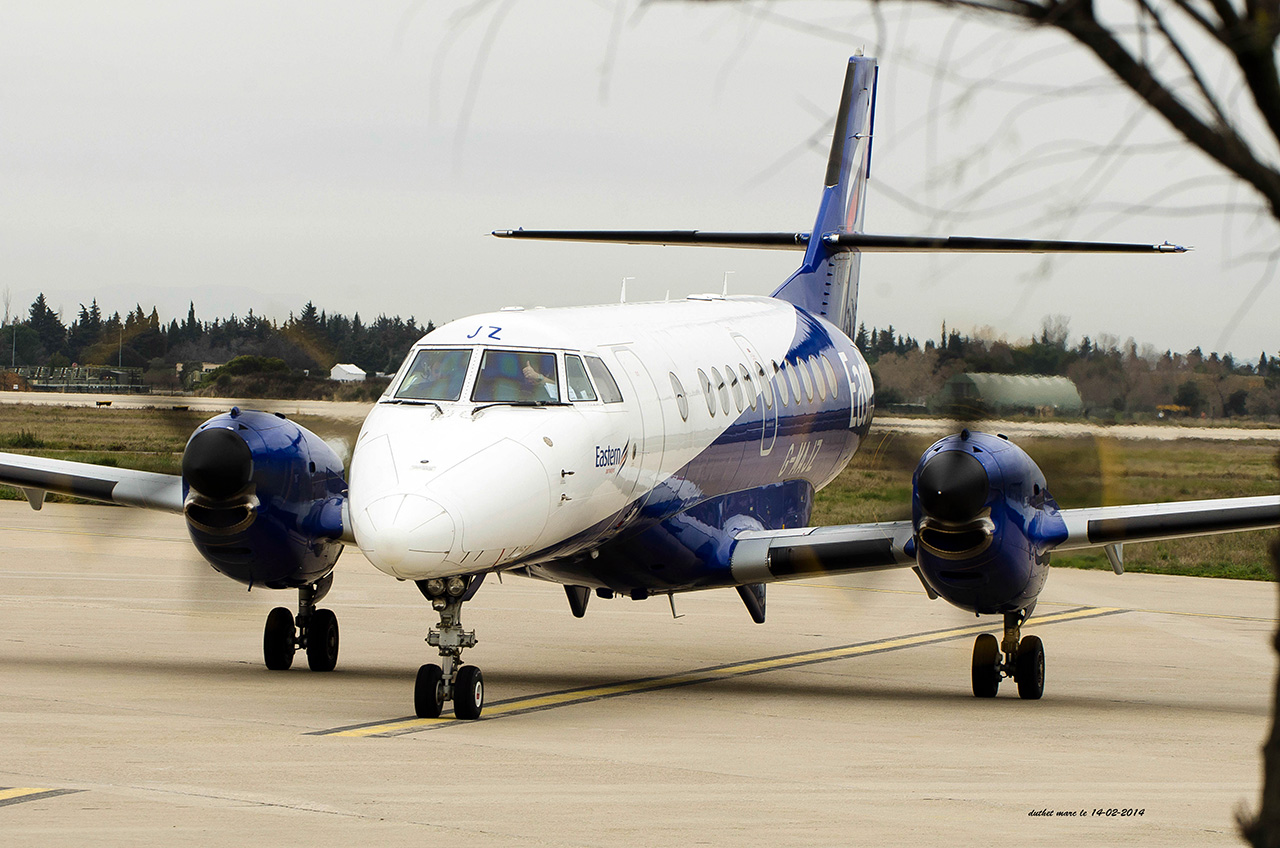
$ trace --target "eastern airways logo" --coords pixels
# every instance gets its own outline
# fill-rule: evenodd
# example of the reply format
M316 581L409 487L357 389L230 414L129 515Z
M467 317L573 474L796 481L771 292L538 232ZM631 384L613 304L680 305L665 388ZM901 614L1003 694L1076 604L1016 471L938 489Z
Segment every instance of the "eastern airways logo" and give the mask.
M624 466L628 456L629 441L621 447L603 446L596 445L595 450L595 467L605 469L607 473L613 473L619 470Z

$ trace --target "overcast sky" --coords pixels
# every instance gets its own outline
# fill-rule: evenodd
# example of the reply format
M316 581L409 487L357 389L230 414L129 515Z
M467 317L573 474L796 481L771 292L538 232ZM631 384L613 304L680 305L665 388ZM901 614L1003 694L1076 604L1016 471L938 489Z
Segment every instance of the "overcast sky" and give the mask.
M887 10L879 31L863 3L795 2L754 5L586 2L31 3L0 2L0 286L22 314L40 290L68 321L94 296L107 312L157 305L163 318L182 317L191 299L204 319L252 311L282 320L305 303L370 319L383 312L442 322L509 304L554 305L615 301L624 275L633 301L719 289L728 270L731 293L768 294L798 262L798 253L507 243L486 236L493 229L528 227L808 230L813 222L845 61L860 47L882 59L867 227L875 232L1170 241L1196 246L1191 255L1075 258L873 256L864 259L860 317L933 338L941 325L1016 339L1035 333L1045 315L1069 315L1072 335L1131 337L1159 348L1230 350L1248 360L1279 351L1280 285L1258 285L1266 268L1248 255L1276 245L1276 229L1246 189L1230 186L1201 155L1169 143L1170 133L1107 82L1098 65L1054 35L993 30L922 7ZM1121 135L1144 154L1100 163L1082 154ZM951 76L936 73L940 58L950 59ZM1243 208L1229 217L1216 208L1225 202ZM1176 211L1209 205L1210 215Z

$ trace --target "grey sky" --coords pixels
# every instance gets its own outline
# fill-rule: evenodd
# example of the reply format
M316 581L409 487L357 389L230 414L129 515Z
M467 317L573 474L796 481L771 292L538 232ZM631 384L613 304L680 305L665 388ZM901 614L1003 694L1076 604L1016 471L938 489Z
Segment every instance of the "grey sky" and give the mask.
M881 57L881 86L867 220L870 231L1174 241L1197 247L1189 256L1058 258L1043 272L1039 258L874 256L864 259L862 318L932 338L942 322L967 332L985 326L1013 339L1032 333L1046 314L1070 315L1073 337L1106 333L1184 352L1197 344L1250 358L1279 351L1280 286L1268 285L1237 325L1230 321L1264 272L1262 264L1228 260L1275 245L1275 224L1249 216L1118 214L1119 207L1153 197L1159 206L1255 202L1189 150L1158 151L1111 168L1073 161L1024 171L965 203L966 214L937 218L921 207L949 207L1032 152L1061 153L1110 140L1138 109L1127 95L1099 86L1103 72L1054 36L999 33L922 8L887 11L886 47L863 6L830 2L708 7L583 1L556 3L0 3L0 282L22 313L41 289L67 319L94 296L109 311L157 305L165 318L184 316L190 299L204 318L253 311L282 319L310 298L323 309L444 320L513 303L556 305L616 300L623 275L632 300L719 289L726 269L734 293L768 293L798 261L789 253L504 243L485 234L508 226L808 230L816 210L827 140L805 147L836 107L844 62L860 46ZM977 80L1004 66L1000 85L963 88L929 74L942 55L964 56L959 73ZM1171 136L1148 117L1126 139L1156 146ZM1026 98L1029 84L1076 86L1065 98ZM1093 207L1063 215L1086 199Z

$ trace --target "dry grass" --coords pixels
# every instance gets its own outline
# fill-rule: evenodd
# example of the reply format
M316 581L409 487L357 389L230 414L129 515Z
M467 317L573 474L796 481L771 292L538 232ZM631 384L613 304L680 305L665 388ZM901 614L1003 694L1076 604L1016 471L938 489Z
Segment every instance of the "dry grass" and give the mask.
M1091 438L1029 439L1019 443L1039 463L1060 506L1073 507L1270 494L1280 491L1274 445L1258 442L1201 441L1159 442ZM180 473L181 452L192 431L207 417L201 413L168 409L144 410L46 407L0 404L0 450L175 474ZM904 519L910 516L910 478L919 458L932 439L873 431L848 468L815 499L814 523L826 525ZM1275 533L1255 532L1166 542L1127 545L1124 550L1127 570L1273 580L1267 548ZM360 425L299 416L298 423L327 438L338 437L352 445ZM1100 551L1095 555L1062 556L1054 559L1056 565L1109 569ZM22 498L18 491L0 485L0 498Z

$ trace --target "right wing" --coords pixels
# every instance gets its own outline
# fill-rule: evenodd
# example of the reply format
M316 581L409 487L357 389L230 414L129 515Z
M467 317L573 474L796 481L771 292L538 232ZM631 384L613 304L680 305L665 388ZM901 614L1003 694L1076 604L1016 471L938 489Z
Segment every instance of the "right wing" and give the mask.
M121 505L178 513L183 513L182 477L180 476L8 453L0 453L0 483L22 490L33 509L40 510L47 492Z

